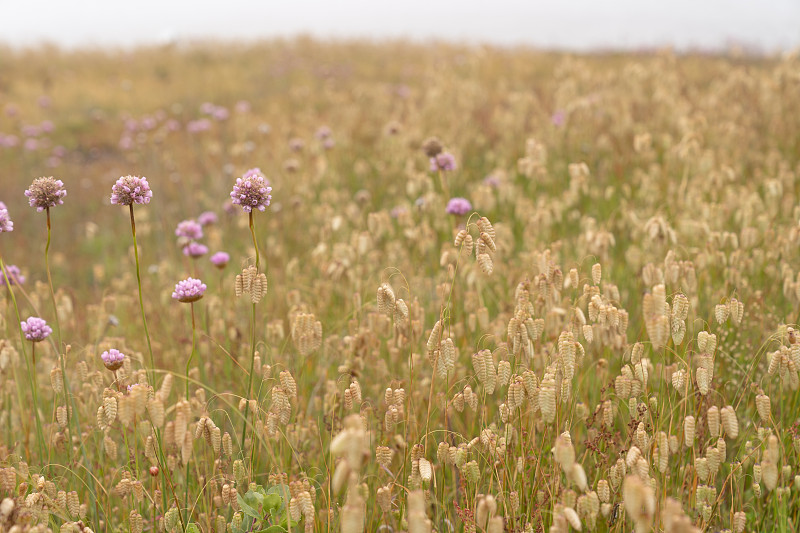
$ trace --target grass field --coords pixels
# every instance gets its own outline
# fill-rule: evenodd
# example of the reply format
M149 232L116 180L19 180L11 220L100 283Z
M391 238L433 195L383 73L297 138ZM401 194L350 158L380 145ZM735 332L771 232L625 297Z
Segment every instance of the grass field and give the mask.
M800 308L800 57L754 58L657 53L577 55L439 44L328 42L301 39L244 46L226 44L120 52L0 51L0 202L0 402L0 531L406 532L731 531L795 531L800 525ZM126 176L145 177L153 197L125 192ZM189 277L203 280L204 290L176 284Z

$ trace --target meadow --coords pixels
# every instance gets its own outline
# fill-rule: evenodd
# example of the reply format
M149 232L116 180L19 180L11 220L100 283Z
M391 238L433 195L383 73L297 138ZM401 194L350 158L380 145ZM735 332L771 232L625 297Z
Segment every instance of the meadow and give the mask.
M88 531L484 533L795 531L800 525L800 120L800 56L765 57L653 53L581 55L443 44L328 42L300 39L247 45L215 44L116 51L0 50L0 532Z

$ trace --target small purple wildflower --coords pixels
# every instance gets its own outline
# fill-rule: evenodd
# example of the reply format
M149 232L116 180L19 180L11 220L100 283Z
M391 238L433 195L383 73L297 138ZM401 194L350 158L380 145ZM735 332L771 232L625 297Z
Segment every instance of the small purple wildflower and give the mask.
M472 206L469 200L462 197L454 197L449 200L446 209L447 214L460 215L464 215L468 213L472 210Z
M203 237L203 232L201 224L191 218L180 222L177 226L175 233L176 236L194 240L199 239Z
M207 254L209 250L207 246L196 242L191 242L185 246L184 245L183 252L184 255L192 258L198 258L203 256Z
M457 167L455 158L450 152L442 152L433 157L430 158L430 171L454 171Z
M125 358L125 354L116 349L111 349L106 351L101 354L101 358L105 367L111 371L115 371L122 367Z
M146 177L129 176L120 177L112 188L111 203L115 205L119 205L128 206L134 204L148 204L152 197L152 193Z
M63 199L67 194L63 182L52 177L41 177L34 180L30 186L25 192L25 196L29 197L29 205L36 208L38 213L52 207L63 204Z
M52 328L48 326L45 320L37 317L30 317L25 321L20 323L20 326L24 334L26 339L32 342L40 342L49 336L52 332Z
M499 177L493 174L490 174L484 178L483 183L484 184L490 187L495 188L499 187L501 183L501 181Z
M214 254L210 258L210 262L215 266L220 269L224 269L227 265L230 260L230 257L228 253L220 251Z
M9 213L5 205L0 201L0 233L9 232L13 231L14 224L10 217Z
M249 113L251 109L251 106L249 102L245 100L239 100L235 105L235 109L237 113L244 114Z
M9 279L10 285L20 285L25 283L26 279L21 273L20 269L15 265L6 265L6 273ZM6 286L5 276L0 272L0 287Z
M330 137L332 132L331 131L331 130L328 126L324 125L320 127L319 127L315 133L315 137L319 140L324 140Z
M220 121L224 121L228 119L230 114L226 108L222 107L216 107L211 114L215 120Z
M182 303L192 303L202 298L207 288L207 286L198 279L195 279L190 277L176 284L172 297Z
M551 117L551 123L558 127L563 126L566 120L566 115L565 111L561 110L556 110Z
M211 122L207 119L199 119L191 121L187 124L186 129L189 133L197 133L211 129Z
M202 213L198 216L197 221L201 226L206 226L215 224L218 222L218 218L216 214L212 211L207 211Z
M298 152L303 150L305 146L305 141L300 138L292 138L289 142L289 146L290 150L294 152Z
M272 188L269 184L269 181L261 175L260 169L254 168L247 171L242 178L237 179L230 196L234 204L240 205L245 212L251 213L253 208L264 211L266 207L270 205Z

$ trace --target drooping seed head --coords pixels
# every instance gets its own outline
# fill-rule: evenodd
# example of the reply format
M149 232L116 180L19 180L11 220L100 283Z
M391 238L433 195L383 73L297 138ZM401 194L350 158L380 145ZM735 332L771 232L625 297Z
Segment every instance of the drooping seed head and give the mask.
M41 177L34 180L30 186L25 192L25 196L29 198L29 205L36 208L38 212L43 211L48 208L63 204L63 198L68 194L62 181L54 179L53 177Z
M129 176L120 177L112 187L111 204L127 206L134 204L148 204L152 197L152 193L146 177Z
M177 283L174 291L171 297L183 303L192 303L202 298L207 288L207 286L199 280L190 277Z
M237 179L230 196L233 204L240 205L245 212L251 213L254 208L263 211L270 205L272 188L267 179L262 175L259 168L254 168L247 171L242 177Z
M48 326L45 320L38 317L30 317L25 321L20 323L20 326L24 334L26 339L32 342L40 342L49 336L52 332L52 328Z

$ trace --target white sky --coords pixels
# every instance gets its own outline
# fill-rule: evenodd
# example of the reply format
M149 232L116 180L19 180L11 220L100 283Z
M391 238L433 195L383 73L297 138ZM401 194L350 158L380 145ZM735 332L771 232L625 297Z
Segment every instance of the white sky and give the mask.
M732 43L750 45L766 52L800 47L800 0L404 0L400 1L372 0L219 0L0 0L0 42L17 46L31 46L47 41L66 46L124 46L162 42L167 39L198 39L211 37L229 40L249 40L306 33L320 37L347 37L436 39L514 45L518 44L575 49L654 47L668 44L680 48L721 49Z

